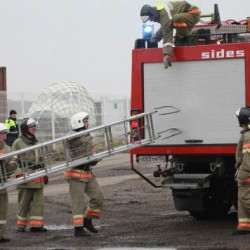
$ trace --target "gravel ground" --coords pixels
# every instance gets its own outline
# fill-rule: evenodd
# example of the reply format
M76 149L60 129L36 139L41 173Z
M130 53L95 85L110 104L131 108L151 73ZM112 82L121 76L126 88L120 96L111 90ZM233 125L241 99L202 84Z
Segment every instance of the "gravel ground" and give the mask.
M50 182L45 191L45 213L46 225L49 229L48 233L43 234L37 233L15 233L16 211L16 190L9 190L10 203L7 227L7 236L11 239L10 243L1 244L0 249L88 249L132 247L133 248L156 248L187 249L250 249L250 236L245 235L239 236L233 236L232 231L236 228L237 220L237 216L235 212L231 212L225 220L217 221L198 221L194 219L186 212L179 212L175 210L170 190L165 190L153 188L147 183L136 175L130 169L129 154L120 154L115 156L105 159L95 168L95 172L104 194L105 198L105 205L101 220L94 220L94 222L99 232L88 237L82 238L77 238L73 237L73 228L71 222L71 209L67 184L64 180L61 174L51 177Z

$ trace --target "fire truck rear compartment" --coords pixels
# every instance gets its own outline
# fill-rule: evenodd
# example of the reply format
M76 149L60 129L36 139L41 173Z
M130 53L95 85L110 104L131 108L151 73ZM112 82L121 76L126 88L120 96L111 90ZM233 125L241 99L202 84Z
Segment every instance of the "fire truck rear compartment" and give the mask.
M169 176L162 182L163 188L171 188L175 206L178 211L189 211L192 216L198 219L216 219L224 217L228 212L232 205L236 204L237 198L234 177L235 168L234 167L235 161L233 156L222 156L218 157L201 156L197 157L182 157L176 158L174 174Z

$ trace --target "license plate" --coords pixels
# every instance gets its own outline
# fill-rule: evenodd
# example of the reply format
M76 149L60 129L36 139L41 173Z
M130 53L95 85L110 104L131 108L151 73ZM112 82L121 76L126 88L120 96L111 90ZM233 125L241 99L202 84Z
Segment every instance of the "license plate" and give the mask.
M137 158L137 162L151 163L155 163L166 162L166 156L164 155L137 155L136 160Z

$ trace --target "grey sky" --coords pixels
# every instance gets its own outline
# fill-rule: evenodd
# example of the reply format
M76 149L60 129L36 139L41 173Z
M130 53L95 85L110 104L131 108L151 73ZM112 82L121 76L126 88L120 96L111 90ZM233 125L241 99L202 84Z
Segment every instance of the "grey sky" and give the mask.
M92 95L110 95L119 97L130 95L131 70L131 53L135 39L141 37L141 28L142 24L139 15L141 6L145 4L152 5L160 1L150 0L64 0L1 0L1 8L0 23L1 27L0 66L7 66L8 92L40 92L48 85L55 82L70 81L83 84ZM222 20L230 19L241 20L250 15L250 0L236 0L190 0L189 2L200 7L203 13L213 13L213 4L218 3Z

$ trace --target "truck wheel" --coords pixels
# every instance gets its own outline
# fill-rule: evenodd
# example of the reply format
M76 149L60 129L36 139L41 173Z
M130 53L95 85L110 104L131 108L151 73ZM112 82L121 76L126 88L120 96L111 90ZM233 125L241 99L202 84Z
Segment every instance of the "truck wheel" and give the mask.
M229 211L232 205L232 202L231 202L222 198L219 194L219 197L218 194L214 194L216 195L207 195L203 197L203 204L204 210L202 211L189 211L190 215L199 220L206 220L221 219L225 218Z

